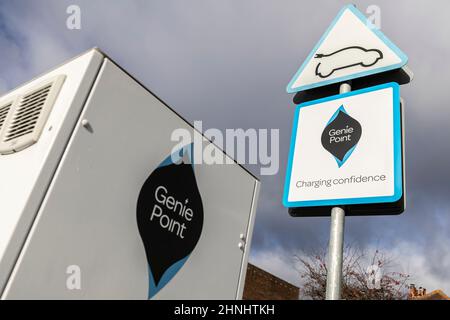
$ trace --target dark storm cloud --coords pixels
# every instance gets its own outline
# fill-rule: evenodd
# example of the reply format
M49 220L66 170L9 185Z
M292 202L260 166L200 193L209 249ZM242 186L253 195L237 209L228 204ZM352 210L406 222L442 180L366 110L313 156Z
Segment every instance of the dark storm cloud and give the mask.
M277 176L262 177L262 187L253 243L253 256L276 249L281 255L325 245L328 240L329 218L291 218L281 204L281 199L293 112L292 96L285 93L286 85L340 8L346 3L342 1L263 1L258 0L210 1L77 1L81 8L82 30L69 30L65 27L67 6L73 1L3 1L0 5L0 90L13 87L93 46L99 46L189 120L203 120L203 128L280 128L280 170ZM450 289L450 260L445 243L449 241L450 179L449 161L450 145L447 140L450 135L450 93L448 89L450 70L450 51L448 15L450 5L449 1L354 1L362 11L373 3L381 8L381 29L409 56L409 65L416 75L412 84L401 87L401 93L406 102L406 162L408 201L406 214L396 217L353 217L346 220L346 240L365 246L379 245L389 250L396 248L413 248L411 252L403 252L402 258L420 255L427 263L415 265L423 280L432 284L446 281L445 288ZM431 281L427 273L433 273L439 280ZM249 167L254 172L259 173L256 167Z

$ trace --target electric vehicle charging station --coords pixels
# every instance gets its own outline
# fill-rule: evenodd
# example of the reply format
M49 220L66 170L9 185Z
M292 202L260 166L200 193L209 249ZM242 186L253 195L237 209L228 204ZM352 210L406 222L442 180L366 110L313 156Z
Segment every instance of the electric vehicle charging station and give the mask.
M190 169L178 176L166 168L179 168L168 162L176 143L171 140L171 132L180 127L199 135L191 125L98 49L94 49L6 94L0 100L0 296L4 299L241 299L260 183L259 180L238 164L188 164ZM154 195L157 202L164 197L164 205L174 211L163 214L148 207ZM73 265L80 271L80 288L72 289L67 285ZM155 181L159 184L158 194L146 193L147 187ZM189 146L183 146L180 157L192 157ZM177 203L184 203L180 212L175 209ZM173 218L171 224L162 218L169 215ZM212 143L201 136L202 145ZM196 190L194 207L191 193Z

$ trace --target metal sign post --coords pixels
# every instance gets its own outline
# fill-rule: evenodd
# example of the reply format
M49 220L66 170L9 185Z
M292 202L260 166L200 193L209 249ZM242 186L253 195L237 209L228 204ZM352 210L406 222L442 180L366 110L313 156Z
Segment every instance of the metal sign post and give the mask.
M327 275L326 298L328 300L338 300L341 298L342 278L343 254L344 229L345 221L345 211L339 207L334 207L331 212L331 218L330 235L327 268Z
M330 238L329 243L327 267L327 275L326 298L328 300L338 300L341 298L342 280L343 252L344 233L345 221L345 211L340 207L334 207L331 212ZM340 85L340 94L350 92L351 88L350 83L344 83Z

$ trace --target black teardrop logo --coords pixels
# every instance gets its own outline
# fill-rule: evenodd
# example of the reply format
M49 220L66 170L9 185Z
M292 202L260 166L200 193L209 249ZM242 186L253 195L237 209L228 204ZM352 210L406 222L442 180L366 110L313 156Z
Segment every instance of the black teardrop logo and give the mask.
M362 134L362 129L361 124L347 113L343 105L333 114L333 115L327 124L322 134L321 140L323 147L335 157L339 167L343 165L352 153L360 139Z
M137 221L139 232L143 242L149 267L149 299L153 296L171 280L184 264L195 247L201 235L203 224L203 208L202 201L195 177L192 158L193 143L165 159L158 168L154 170L145 182L139 194L137 205Z

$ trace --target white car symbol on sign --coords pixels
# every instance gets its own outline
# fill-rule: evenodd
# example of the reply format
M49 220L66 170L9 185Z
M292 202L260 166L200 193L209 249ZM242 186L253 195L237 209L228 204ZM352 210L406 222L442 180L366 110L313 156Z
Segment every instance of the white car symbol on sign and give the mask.
M318 53L313 57L320 60L316 67L315 74L321 78L326 78L332 75L335 71L356 66L369 67L375 65L379 60L383 59L383 53L377 49L368 49L358 46L351 46L349 47L343 48L329 54L324 54Z

